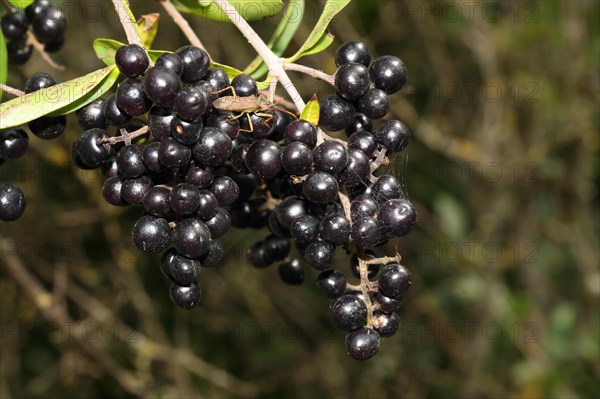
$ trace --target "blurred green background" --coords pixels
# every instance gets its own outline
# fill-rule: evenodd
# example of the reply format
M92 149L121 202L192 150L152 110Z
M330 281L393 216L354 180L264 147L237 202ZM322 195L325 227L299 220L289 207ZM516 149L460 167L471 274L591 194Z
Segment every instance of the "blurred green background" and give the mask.
M159 271L158 258L141 254L130 241L130 230L141 211L113 208L101 201L99 173L75 170L67 157L69 144L80 132L72 116L68 131L55 143L32 139L29 154L0 168L0 182L18 183L28 197L28 209L19 222L0 225L0 398L133 397L172 398L254 397L273 398L586 398L600 397L600 297L598 185L599 181L600 7L598 1L354 1L329 26L337 41L326 53L304 59L305 64L334 73L334 49L348 39L366 40L375 55L393 54L402 58L409 69L409 83L393 100L391 118L400 118L410 126L413 138L406 155L398 156L389 169L400 176L421 217L417 229L404 239L388 244L388 255L398 248L414 279L400 312L403 323L397 336L384 340L378 356L362 364L344 354L344 334L331 327L327 302L313 285L317 273L307 269L307 281L299 288L281 284L276 269L254 270L243 261L243 248L267 232L231 232L222 239L228 253L224 264L201 273L204 296L202 306L191 312L178 311L168 298L168 284ZM9 84L21 88L29 74L48 70L61 82L101 67L91 48L94 37L125 38L108 1L62 1L70 22L66 47L54 58L68 68L63 72L52 71L37 54L24 67L10 69ZM233 26L190 17L189 21L216 60L241 68L255 55ZM187 41L155 1L137 1L132 4L136 15L157 10L162 18L155 47L172 51ZM318 17L322 2L308 1L305 19L290 50L299 47ZM305 98L330 92L326 86L293 74ZM252 25L267 39L277 22L277 17ZM347 258L340 254L337 267L347 271Z

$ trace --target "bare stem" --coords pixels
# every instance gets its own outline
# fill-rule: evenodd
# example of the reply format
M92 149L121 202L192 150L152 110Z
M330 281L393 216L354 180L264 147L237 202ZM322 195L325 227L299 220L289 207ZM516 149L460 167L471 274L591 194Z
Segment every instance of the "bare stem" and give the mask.
M188 22L181 14L173 5L169 0L159 0L161 4L166 11L183 33L191 44L204 50L206 50L199 38L194 31L190 26Z
M377 170L382 164L386 164L390 162L386 156L386 150L385 148L378 151L377 156L375 160L371 165L371 172L373 172Z
M316 69L295 63L291 63L283 61L282 67L286 70L300 72L306 74L310 76L324 81L328 83L332 86L334 85L335 77L324 72Z
M282 66L282 60L274 54L260 37L243 18L231 4L226 0L215 0L214 2L229 18L232 22L236 26L261 57L269 69L270 75L278 79L291 98L300 113L305 108L305 104L298 91L291 81L289 77Z
M20 90L7 85L2 83L0 83L0 90L10 94L14 96L19 97L24 96L26 93Z
M143 48L140 38L136 29L136 22L134 17L130 10L126 0L112 0L114 8L118 15L120 23L123 27L126 34L127 38L129 44L136 44Z
M352 223L352 219L350 210L351 206L349 199L346 193L341 190L339 190L338 195L346 217L350 223L351 225Z
M105 137L99 140L97 144L108 144L113 145L120 142L125 142L130 144L131 140L132 140L147 133L149 130L149 126L145 126L135 131L130 133L125 132L125 130L121 128L121 136Z
M27 36L28 42L32 44L36 50L40 53L41 57L52 67L59 70L64 70L65 68L64 66L55 62L45 50L44 45L40 43L31 31L27 31Z

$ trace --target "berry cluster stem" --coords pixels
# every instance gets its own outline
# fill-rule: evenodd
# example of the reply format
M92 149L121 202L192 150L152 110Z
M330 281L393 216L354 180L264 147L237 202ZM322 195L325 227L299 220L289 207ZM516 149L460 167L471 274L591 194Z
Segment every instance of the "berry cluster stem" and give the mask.
M54 68L61 71L65 69L64 66L55 62L45 50L44 45L38 41L34 34L30 30L27 33L27 39L40 54L44 61Z
M20 90L7 85L2 83L0 83L0 90L10 94L16 97L21 97L25 95L26 93Z
M286 60L282 58L282 65L285 70L300 72L308 75L314 78L320 79L326 82L332 86L334 86L335 79L334 75L330 75L322 71L309 67L299 64L284 61Z
M135 18L131 12L127 0L112 0L114 8L118 15L120 23L123 27L126 34L127 38L129 44L136 44L143 48L140 38L136 29L136 23Z
M130 144L131 140L132 140L149 132L149 128L147 125L133 132L128 133L123 129L121 129L121 136L107 137L99 140L99 144L106 144L113 145L120 142L126 142L126 144Z

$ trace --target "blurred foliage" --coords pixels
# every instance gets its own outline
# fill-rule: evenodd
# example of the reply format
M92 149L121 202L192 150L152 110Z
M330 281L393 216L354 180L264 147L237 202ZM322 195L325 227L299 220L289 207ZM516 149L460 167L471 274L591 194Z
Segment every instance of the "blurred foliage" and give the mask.
M409 68L409 84L393 101L393 115L409 124L414 136L407 155L397 157L390 169L402 176L407 191L419 210L420 223L416 232L386 248L390 254L397 245L415 280L400 312L404 323L398 335L384 341L379 354L367 363L354 362L345 355L342 332L334 331L328 318L328 301L317 293L312 270L302 288L285 287L274 269L254 270L243 262L243 248L258 237L256 231L231 232L223 239L228 253L225 263L200 275L205 294L201 307L191 312L179 311L168 300L168 283L159 272L158 259L138 253L128 236L140 210L111 208L100 199L101 178L97 173L76 170L69 162L68 145L80 132L72 115L69 129L56 143L31 140L32 150L21 160L0 167L0 180L19 183L28 197L28 210L19 222L0 225L2 240L0 263L0 392L2 398L128 397L399 398L511 397L526 398L588 398L600 396L599 235L599 148L600 50L599 3L595 1L484 2L356 0L331 23L337 42L325 53L303 61L333 74L335 47L347 39L364 39L376 55L398 54ZM38 55L20 69L10 68L8 83L19 88L34 71L48 71L63 82L103 66L91 49L95 37L125 38L108 2L63 2L70 22L66 48L54 57L69 67L63 72L51 71ZM189 20L215 59L243 69L255 54L234 27L192 16ZM176 26L163 14L154 47L173 50L186 42ZM318 2L308 2L305 19L288 53L298 49L318 17ZM306 99L329 92L326 85L295 75ZM153 1L132 2L135 14L164 10ZM18 281L8 271L7 262L20 263L32 275ZM267 39L278 22L275 17L252 25ZM33 300L26 289L36 285L53 295L50 308L48 298ZM347 257L338 255L339 268L346 269Z

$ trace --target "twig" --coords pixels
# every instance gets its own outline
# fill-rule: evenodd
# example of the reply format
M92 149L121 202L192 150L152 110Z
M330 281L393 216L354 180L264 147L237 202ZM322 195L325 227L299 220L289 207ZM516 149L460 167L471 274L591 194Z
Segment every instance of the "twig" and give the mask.
M274 76L270 79L268 95L268 99L272 104L273 102L278 81L278 79Z
M351 208L351 205L348 197L347 194L340 189L338 193L339 198L344 211L344 213L350 224L352 224L352 220L350 208Z
M29 43L33 45L35 49L39 52L42 58L52 67L59 70L64 70L65 68L64 66L55 62L45 50L44 45L38 41L34 34L30 30L27 33L27 39Z
M120 23L123 27L126 34L127 38L129 44L136 44L143 48L142 43L137 31L136 26L136 22L134 17L126 2L128 0L112 0L114 8L118 15Z
M275 104L279 104L283 106L289 110L294 111L292 110L297 110L295 104L287 100L282 96L275 94L273 99ZM260 90L260 94L261 94L268 98L269 94L269 90Z
M181 14L173 5L169 0L158 0L166 11L183 33L191 44L204 50L206 50L199 38L194 31L190 26L188 22Z
M371 165L371 172L373 172L377 170L382 164L386 164L390 162L386 156L386 149L384 148L380 150L379 150L377 154L376 158L374 161Z
M113 145L120 142L125 142L130 144L131 140L148 133L149 128L147 125L131 133L127 133L125 129L120 130L122 136L106 137L102 138L98 140L98 144L108 144Z
M7 85L2 83L0 83L0 90L10 94L17 97L21 97L25 95L26 93L20 90Z
M335 79L334 75L330 75L322 71L313 68L298 64L295 63L285 62L285 59L282 63L283 68L286 70L300 72L306 74L310 76L324 81L328 83L334 87Z
M291 98L299 112L303 111L305 104L299 93L282 66L282 60L273 53L260 37L242 17L232 5L226 0L215 0L214 2L229 18L232 22L245 37L261 57L267 66L269 70L270 75L278 79Z

